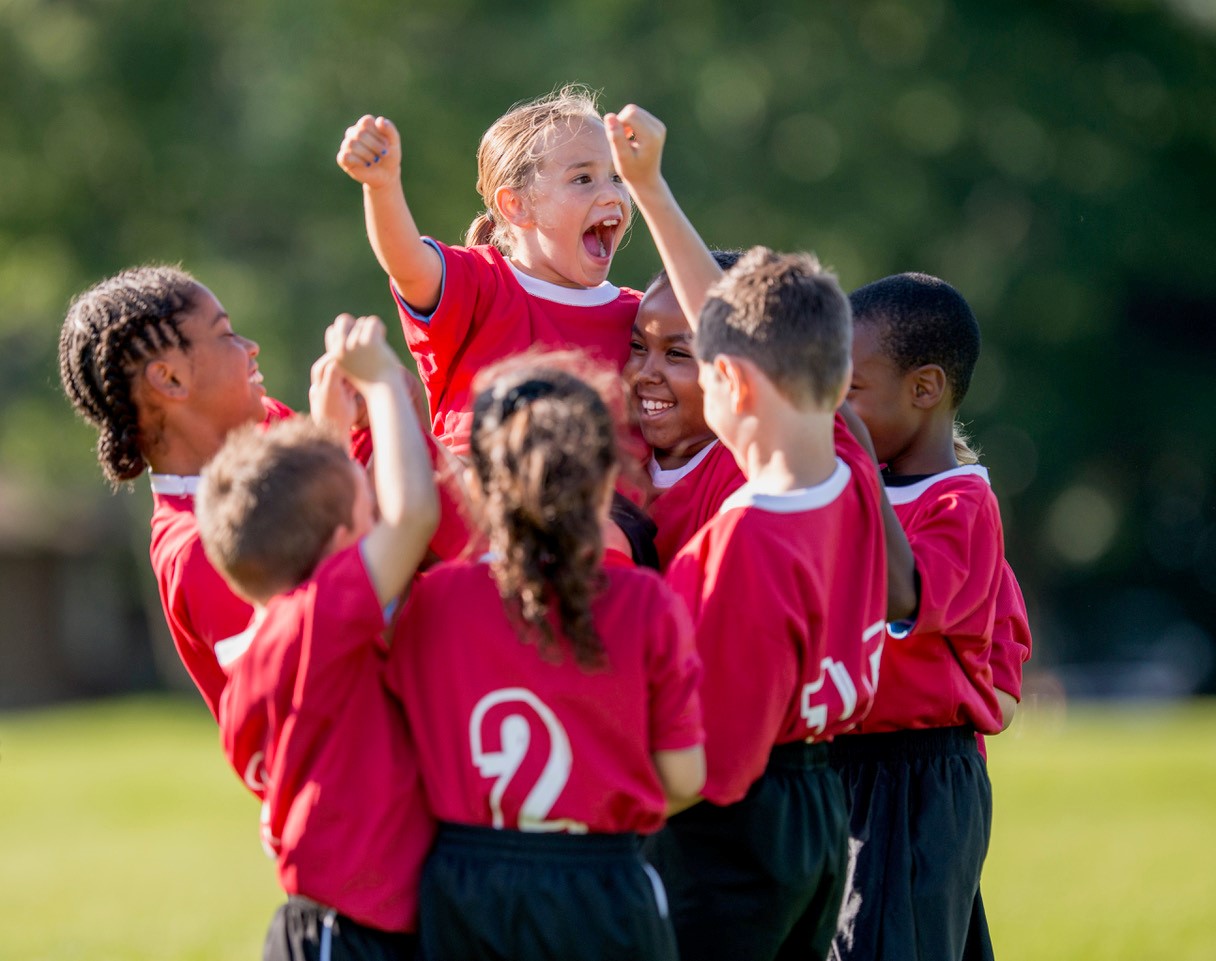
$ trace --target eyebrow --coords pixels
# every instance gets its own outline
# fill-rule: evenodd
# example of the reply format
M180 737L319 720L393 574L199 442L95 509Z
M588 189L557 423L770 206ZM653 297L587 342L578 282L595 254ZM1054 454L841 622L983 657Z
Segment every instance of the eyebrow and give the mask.
M226 310L220 310L212 319L209 326L214 326L226 319L231 319Z

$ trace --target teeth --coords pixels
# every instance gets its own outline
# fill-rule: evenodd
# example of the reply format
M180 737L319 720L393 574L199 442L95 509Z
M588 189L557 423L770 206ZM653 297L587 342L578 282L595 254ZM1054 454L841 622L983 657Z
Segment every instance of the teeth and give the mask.
M599 239L599 254L602 258L607 256L607 250L602 239Z
M643 399L641 402L642 409L649 413L657 413L675 407L674 403L647 399Z
M619 219L610 219L602 222L602 226L610 227L614 227L619 225L620 221Z

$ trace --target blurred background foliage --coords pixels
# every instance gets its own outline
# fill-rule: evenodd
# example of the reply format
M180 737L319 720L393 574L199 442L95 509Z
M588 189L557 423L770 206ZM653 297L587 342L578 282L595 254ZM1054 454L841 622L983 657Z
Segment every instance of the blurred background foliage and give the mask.
M1078 693L1180 693L1213 689L1216 622L1216 376L1216 4L1209 0L1064 0L1014 3L973 0L769 0L757 5L705 0L565 0L554 2L319 0L0 0L0 536L15 544L88 539L90 512L136 516L132 564L144 564L146 513L108 494L92 456L93 433L75 421L57 385L56 333L71 295L104 276L139 261L182 262L220 297L240 331L257 339L270 391L300 408L325 323L341 310L396 315L364 235L359 190L333 163L345 127L367 111L392 117L404 135L406 192L422 230L454 243L477 211L474 153L482 131L512 103L575 80L601 91L604 110L637 101L667 122L666 176L710 245L815 249L850 289L894 271L927 270L955 284L977 310L986 343L963 415L981 448L1004 509L1008 553L1025 586L1038 642L1035 663ZM640 221L612 269L615 282L641 288L659 263Z

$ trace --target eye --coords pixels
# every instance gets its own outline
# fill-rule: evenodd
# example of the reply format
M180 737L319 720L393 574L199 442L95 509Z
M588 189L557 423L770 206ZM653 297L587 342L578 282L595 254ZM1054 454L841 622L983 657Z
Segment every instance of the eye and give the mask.
M688 352L681 349L672 349L667 352L669 357L679 360L692 360L692 355Z
M616 173L613 173L612 178L612 182L616 184L623 184L623 181L620 175Z
M583 184L590 183L592 178L587 174L580 174L575 176L571 182L575 184Z
M645 345L636 339L630 341L630 348L632 353L645 353L646 349Z

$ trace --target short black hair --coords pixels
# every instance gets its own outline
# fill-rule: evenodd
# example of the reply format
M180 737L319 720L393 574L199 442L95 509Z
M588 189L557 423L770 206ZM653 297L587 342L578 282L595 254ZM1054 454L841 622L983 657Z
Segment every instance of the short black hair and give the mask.
M861 287L849 296L855 323L872 323L880 326L879 341L884 354L903 372L934 363L944 370L951 391L953 408L958 409L968 389L980 351L979 325L968 303L958 291L943 280L927 274L910 272L889 276Z

